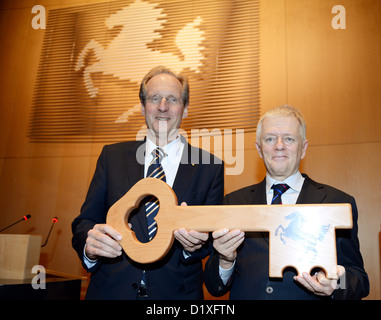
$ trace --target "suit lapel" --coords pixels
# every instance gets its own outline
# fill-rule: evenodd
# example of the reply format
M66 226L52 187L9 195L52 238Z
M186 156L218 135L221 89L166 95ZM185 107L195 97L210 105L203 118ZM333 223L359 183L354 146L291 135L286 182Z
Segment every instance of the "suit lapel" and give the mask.
M311 179L305 174L303 174L305 180L303 184L302 189L300 193L296 203L299 204L309 204L322 203L326 196L326 193L323 186L317 183Z
M184 139L183 142L185 143L183 152L179 167L177 172L173 186L173 189L176 194L178 199L181 199L192 179L195 172L197 171L200 161L197 162L195 161L192 163L191 155L192 157L192 151L191 153L192 148Z
M140 180L144 178L144 163L145 145L145 141L140 143L136 143L133 148L126 148L125 153L125 157L126 157L125 161L127 174L127 179L129 184L128 190L136 183Z
M247 199L244 200L246 200L248 204L258 205L262 205L267 204L266 193L266 177L263 181L256 185L251 188L251 192L247 195ZM268 237L267 233L261 232L260 234L267 243L269 243Z
M317 183L311 179L306 174L302 174L305 179L303 186L296 203L299 204L322 203L326 197L326 193L323 185ZM266 195L266 178L263 181L256 185L251 188L251 192L247 194L245 199L247 204L255 204L253 205L267 204Z
M250 194L247 194L246 202L245 203L256 205L262 205L267 203L266 196L266 179L263 180L263 181L256 185L250 190Z

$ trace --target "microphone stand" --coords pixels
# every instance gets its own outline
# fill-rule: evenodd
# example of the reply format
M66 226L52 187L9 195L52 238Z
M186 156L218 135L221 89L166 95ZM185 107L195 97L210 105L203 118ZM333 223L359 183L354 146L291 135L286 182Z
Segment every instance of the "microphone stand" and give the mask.
M25 216L21 219L6 227L0 230L0 232L1 232L9 228L18 223L22 221L27 220L31 217L31 215L27 215Z
M43 245L40 246L42 247L46 246L46 245L50 236L52 230L55 224L58 220L58 219L59 218L55 217L52 219L52 223L53 222L51 226L48 234L46 240Z

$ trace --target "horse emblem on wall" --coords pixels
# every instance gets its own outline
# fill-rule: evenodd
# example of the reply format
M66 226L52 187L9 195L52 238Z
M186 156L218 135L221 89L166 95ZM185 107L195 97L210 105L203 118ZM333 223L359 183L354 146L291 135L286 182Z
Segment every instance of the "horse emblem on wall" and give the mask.
M259 113L260 92L259 85L259 2L255 0L232 1L228 0L189 1L185 0L168 1L160 0L113 0L49 10L39 66L27 137L33 142L111 142L141 139L137 136L145 129L144 119L141 115L138 94L140 82L146 73L155 66L164 65L176 72L182 72L187 76L192 90L192 112L182 123L182 129L189 134L192 129L244 129L249 132L254 130Z
M204 57L201 51L205 48L200 45L204 39L203 32L198 27L202 21L201 17L196 17L193 22L186 24L182 29L178 31L175 40L175 44L181 55L174 54L151 49L146 45L161 37L159 32L166 20L166 15L162 13L163 9L157 8L157 4L150 3L138 0L128 6L123 8L115 13L110 15L105 22L108 29L112 29L117 26L122 26L121 30L115 38L105 47L95 40L89 41L81 51L76 60L75 69L77 71L83 70L83 79L90 98L96 97L98 93L98 89L93 83L91 76L92 73L100 72L114 76L122 80L128 80L139 83L148 70L158 65L164 65L177 72L181 72L185 67L197 73L200 71ZM90 65L85 65L86 56L92 51L96 58L96 62ZM140 62L145 62L145 68L131 68L131 63L136 64ZM146 18L143 21L135 18L145 13Z

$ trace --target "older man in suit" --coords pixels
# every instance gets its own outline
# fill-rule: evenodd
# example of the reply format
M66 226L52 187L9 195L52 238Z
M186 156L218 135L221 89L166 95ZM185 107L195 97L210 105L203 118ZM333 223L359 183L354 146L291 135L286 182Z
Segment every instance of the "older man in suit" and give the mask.
M269 278L269 238L267 233L249 233L245 234L240 230L218 230L213 233L215 251L206 262L205 279L206 286L212 294L218 296L224 294L230 290L230 299L297 299L306 300L326 298L335 299L361 299L369 294L369 281L363 266L363 261L359 249L359 243L357 235L358 229L357 223L358 215L356 204L353 197L332 187L314 181L306 175L299 172L299 163L305 156L308 144L306 137L306 126L302 114L295 108L286 105L270 110L262 116L257 127L256 148L265 165L267 172L265 179L259 183L233 192L225 197L224 203L229 205L246 204L258 205L263 204L287 204L350 203L352 207L353 219L353 228L349 230L340 230L336 231L338 263L337 273L340 278L340 284L326 278L323 270L311 275L307 273L296 276L293 270L285 269L282 279ZM280 194L274 190L281 190Z
M189 100L189 87L186 78L164 67L157 67L150 71L142 81L140 89L141 110L148 128L147 138L143 141L126 142L105 146L98 160L95 172L80 214L72 223L73 237L72 243L85 268L92 273L86 299L203 299L202 284L203 280L202 259L208 255L212 247L207 244L208 234L181 229L175 231L176 241L164 259L151 264L139 264L133 261L124 253L118 242L122 236L114 229L105 223L108 210L118 200L138 181L148 176L162 178L173 188L180 204L184 202L189 205L206 205L221 204L223 197L224 182L223 178L224 170L222 161L205 151L190 146L178 132L182 119L187 116ZM151 216L151 205L155 203L148 200L141 203L129 222L137 237L142 242L148 242L153 238L157 230L154 219L147 223ZM151 170L152 165L157 167Z

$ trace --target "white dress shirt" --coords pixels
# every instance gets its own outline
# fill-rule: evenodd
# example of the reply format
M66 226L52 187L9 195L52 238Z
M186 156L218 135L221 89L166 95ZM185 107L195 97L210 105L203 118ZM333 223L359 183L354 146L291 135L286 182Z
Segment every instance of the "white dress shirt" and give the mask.
M279 183L287 184L290 188L286 192L282 194L281 199L282 197L282 204L295 204L302 188L305 179L298 170L295 174L289 177L283 181L278 181L272 178L267 174L266 177L266 188L267 204L271 204L274 192L271 188L273 184L281 184Z
M172 188L179 166L183 152L184 144L181 140L180 135L177 139L162 147L160 147L164 152L167 155L162 159L161 164L165 173L166 179L166 183ZM153 159L152 151L158 147L158 146L147 137L146 142L145 160L144 171L144 176L146 179L148 168Z

